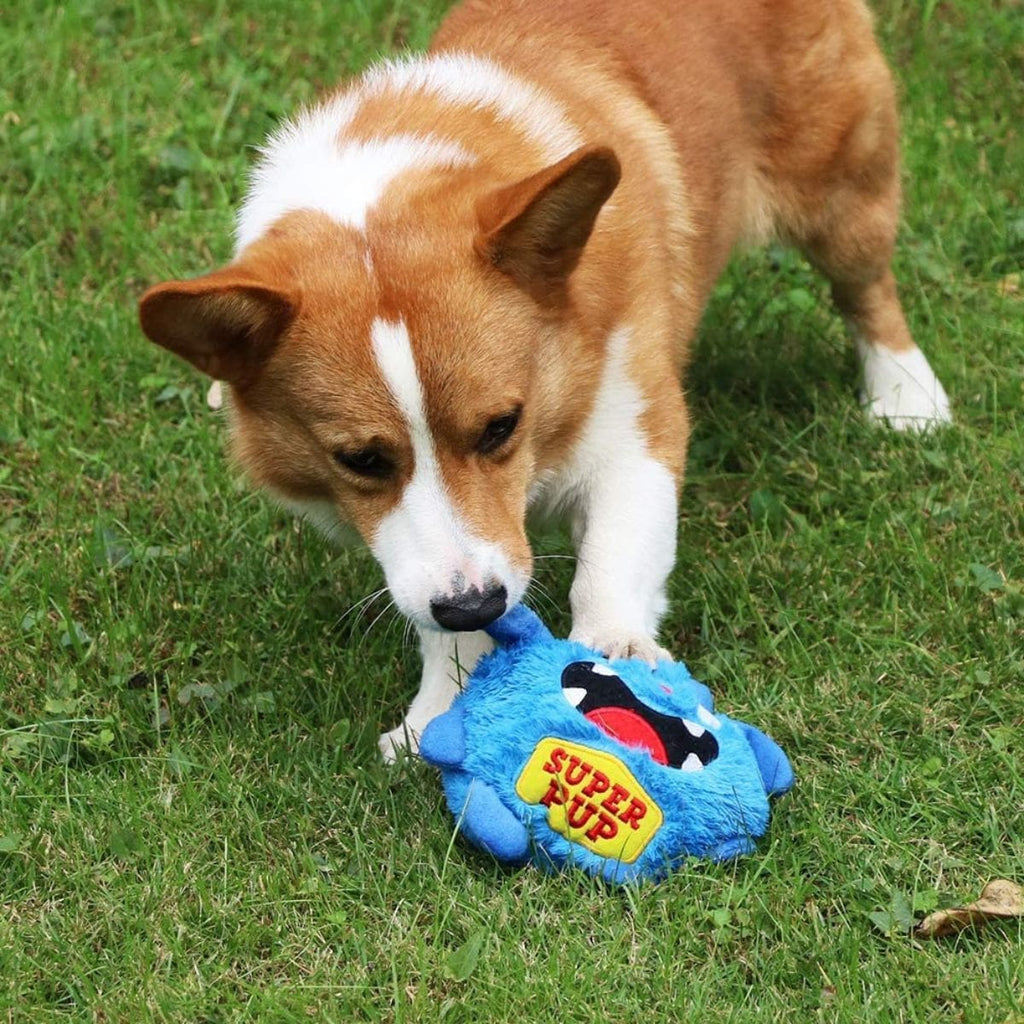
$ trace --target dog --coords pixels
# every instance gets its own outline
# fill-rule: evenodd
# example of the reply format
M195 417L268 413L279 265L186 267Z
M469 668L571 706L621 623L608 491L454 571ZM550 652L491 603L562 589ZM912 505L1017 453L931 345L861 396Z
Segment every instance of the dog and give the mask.
M139 302L145 335L228 386L233 454L252 480L332 536L353 525L381 564L391 596L420 632L424 676L403 723L380 738L385 758L417 746L418 735L456 693L455 660L466 671L490 645L482 628L524 597L533 569L525 525L528 510L558 511L571 523L578 563L570 594L574 637L611 657L660 658L657 636L676 548L677 509L690 425L681 381L689 344L716 278L737 246L777 240L799 247L826 276L860 354L867 414L898 429L928 428L950 420L948 397L908 331L890 268L900 200L895 92L863 0L468 0L448 15L426 53L382 63L279 129L264 148L239 213L234 261L200 278L158 283Z

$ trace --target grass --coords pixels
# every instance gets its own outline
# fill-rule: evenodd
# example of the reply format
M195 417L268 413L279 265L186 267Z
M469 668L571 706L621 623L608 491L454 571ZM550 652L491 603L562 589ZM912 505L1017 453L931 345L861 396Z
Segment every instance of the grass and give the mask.
M788 252L755 253L732 267L706 317L689 386L698 423L680 524L681 554L665 637L732 714L760 724L790 752L800 777L757 855L730 866L688 865L660 887L609 893L583 880L505 871L453 839L434 773L415 762L387 771L375 760L375 734L394 723L415 685L417 662L398 622L356 602L380 585L373 561L359 550L335 552L240 486L222 459L222 427L202 403L203 381L140 338L133 301L147 282L201 271L230 254L231 210L256 144L280 116L381 52L424 43L445 5L382 0L263 4L24 0L0 12L0 277L0 1021L665 1021L1022 1021L1024 938L1019 922L925 946L900 930L909 914L974 896L990 876L1024 880L1024 542L1024 138L1024 24L1019 3L878 1L879 28L903 92L908 198L897 266L911 325L954 397L956 428L922 439L868 429L854 405L855 363L818 278ZM542 610L563 630L570 562L541 560ZM539 537L540 552L565 551L564 538Z

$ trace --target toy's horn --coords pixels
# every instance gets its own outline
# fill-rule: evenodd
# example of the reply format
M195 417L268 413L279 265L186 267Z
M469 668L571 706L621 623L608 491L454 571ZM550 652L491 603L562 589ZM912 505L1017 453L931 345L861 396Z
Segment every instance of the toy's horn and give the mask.
M788 758L779 746L760 730L746 723L737 722L743 731L754 753L767 794L771 796L780 795L788 791L794 783L794 774Z
M518 604L484 629L501 647L507 647L552 639L552 635L537 615L523 604Z

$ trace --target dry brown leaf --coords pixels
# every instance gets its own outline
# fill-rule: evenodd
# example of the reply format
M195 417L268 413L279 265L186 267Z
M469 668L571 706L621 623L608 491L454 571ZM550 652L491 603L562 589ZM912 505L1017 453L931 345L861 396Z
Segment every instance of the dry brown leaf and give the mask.
M914 936L921 938L941 938L958 932L968 927L981 925L993 919L1024 917L1024 889L1009 880L998 879L990 882L985 886L978 900L967 905L934 912L923 919L914 930Z

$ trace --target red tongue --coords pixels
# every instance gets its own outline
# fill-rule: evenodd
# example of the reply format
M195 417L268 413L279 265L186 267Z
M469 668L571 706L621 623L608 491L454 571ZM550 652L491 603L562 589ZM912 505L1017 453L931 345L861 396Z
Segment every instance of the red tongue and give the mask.
M663 743L654 728L637 713L625 708L610 706L595 709L586 713L584 717L610 736L628 746L647 750L655 761L663 765L667 764L667 753Z

